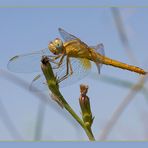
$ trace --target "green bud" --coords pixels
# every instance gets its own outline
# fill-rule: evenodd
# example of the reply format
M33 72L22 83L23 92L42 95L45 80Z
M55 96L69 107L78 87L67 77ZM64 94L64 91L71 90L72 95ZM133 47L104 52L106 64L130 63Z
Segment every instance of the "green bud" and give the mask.
M82 118L87 128L90 129L93 122L94 117L93 119L91 110L89 98L86 94L88 90L88 86L86 85L82 85L81 83L80 87L80 91L81 95L80 94L79 102L81 109L82 114Z
M51 98L56 102L63 108L62 100L60 99L61 97L61 93L60 95L58 81L54 75L51 65L49 61L49 58L45 56L43 56L41 62L42 62L41 67L42 70L47 82L48 88L50 89L51 93Z

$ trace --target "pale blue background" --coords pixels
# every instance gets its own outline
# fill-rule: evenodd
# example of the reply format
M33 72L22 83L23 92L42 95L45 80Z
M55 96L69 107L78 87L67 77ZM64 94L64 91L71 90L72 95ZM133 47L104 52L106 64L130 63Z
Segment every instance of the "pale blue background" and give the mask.
M85 42L90 45L94 45L101 42L105 45L105 49L106 55L114 59L115 59L132 64L128 58L121 43L111 11L109 8L0 8L0 59L0 68L7 71L7 61L13 56L19 54L31 52L45 48L46 48L49 41L59 36L57 29L58 27L62 27L69 32L81 38ZM130 90L120 87L101 82L99 77L94 78L94 72L97 73L95 66L91 75L71 86L60 89L63 95L78 114L80 115L80 109L78 105L79 91L79 84L84 83L90 86L88 95L91 99L92 111L95 118L93 126L93 131L97 139L101 131L101 130L110 118L113 112L128 93ZM0 98L7 110L12 120L24 139L27 140L34 140L34 136L37 113L40 102L37 97L36 97L29 92L5 79L3 75L0 79ZM108 138L110 140L146 140L148 131L146 128L147 122L148 109L146 100L140 92L135 98L133 102L128 106ZM139 62L138 66L146 69L148 66L147 43L148 35L147 31L148 21L148 8L120 8L124 23L132 50ZM77 124L65 111L60 109L51 100L48 105L45 106L45 115L43 127L42 138L44 140L86 140L87 138L84 132ZM136 83L139 77L136 74L107 66L103 66L101 73L103 75L107 75ZM0 120L0 140L15 140L20 138L11 136L1 117ZM36 74L37 73L31 74L16 74L14 75L30 83ZM35 4L24 0L23 4L18 1L7 3L7 1L1 1L1 5L23 5L31 5ZM51 1L50 5L60 5L61 3ZM68 4L66 0L63 4L71 5L75 2ZM47 2L45 0L42 4L46 6ZM37 0L36 5L40 5L41 3ZM86 1L85 5L90 5L90 3ZM78 4L83 5L84 1ZM92 5L97 4L96 0ZM44 93L48 96L48 92ZM105 4L100 2L99 4Z
M140 147L145 148L147 147L147 143L146 142L140 143L127 143L123 142L125 143L118 142L114 143L116 142L95 142L91 143L87 142L84 143L80 142L79 143L73 142L74 143L68 142L70 143L66 142L50 143L44 142L44 143L39 142L35 143L17 143L13 142L15 143L1 143L0 145L3 147L17 147L15 148L20 147L24 148L27 147L34 147L38 148L39 147L43 147L45 148L50 146L53 147L62 147L66 148L71 147L77 147L79 146L87 148L91 147L96 148L99 146L100 147L106 148L113 147L115 148L120 147L122 148L127 147L131 147L138 148Z
M105 5L109 6L112 5L129 6L129 5L134 6L143 6L148 5L148 1L146 0L129 0L131 1L127 0L122 1L116 0L92 0L94 1L86 0L75 0L71 1L67 0L61 0L63 1L59 0L1 0L1 5L14 5L12 6L27 5L54 5L58 6L57 5L86 5L90 6L91 5L96 5L94 6L99 5L99 6L101 5Z

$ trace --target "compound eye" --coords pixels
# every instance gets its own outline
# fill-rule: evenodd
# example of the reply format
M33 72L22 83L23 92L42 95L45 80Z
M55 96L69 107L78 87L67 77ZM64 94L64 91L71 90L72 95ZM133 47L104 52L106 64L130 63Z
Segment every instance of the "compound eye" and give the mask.
M54 42L56 47L58 48L62 48L63 47L63 43L62 40L61 40L58 38L56 38Z
M56 54L56 47L55 46L51 41L48 45L48 49L54 54Z

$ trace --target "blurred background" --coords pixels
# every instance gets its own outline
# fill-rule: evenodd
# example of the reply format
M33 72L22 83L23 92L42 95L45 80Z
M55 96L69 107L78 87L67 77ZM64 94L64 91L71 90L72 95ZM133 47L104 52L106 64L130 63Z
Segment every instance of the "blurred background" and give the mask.
M0 8L0 90L0 140L32 140L69 141L87 140L85 133L75 121L65 110L60 108L49 96L49 91L37 92L31 92L29 88L31 81L38 73L13 73L7 70L7 64L10 58L19 54L29 53L40 50L47 47L49 41L60 36L58 32L58 26L76 36L89 45L95 45L99 43L103 43L105 47L105 55L113 59L126 63L138 66L144 69L148 69L147 41L148 37L147 28L148 25L147 8L122 8L104 7L100 8L90 7L56 7L20 8ZM132 88L139 82L140 75L127 71L104 65L101 70L101 74L99 76L94 65L90 74L83 79L67 87L61 88L61 92L74 110L80 115L79 98L79 85L83 83L89 85L88 95L91 103L92 112L95 117L92 129L97 140L148 140L148 118L148 88L145 80L144 86L141 90Z

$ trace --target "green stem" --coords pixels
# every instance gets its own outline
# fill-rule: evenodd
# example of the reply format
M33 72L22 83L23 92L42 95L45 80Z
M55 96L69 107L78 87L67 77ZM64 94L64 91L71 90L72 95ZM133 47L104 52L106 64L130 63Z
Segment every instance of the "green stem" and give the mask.
M59 90L59 86L56 78L54 75L53 70L52 72L52 68L47 58L45 57L44 58L43 56L42 63L41 67L47 82L48 86L48 87L51 91L53 94L53 95L57 96L55 97L59 99L57 100L62 103L62 105L72 116L81 126L85 131L90 141L94 141L95 139L91 130L88 130L84 123L74 111L66 101L62 95Z
M74 111L66 101L63 97L63 96L60 95L59 97L63 103L63 105L65 108L73 117L81 126L85 131L90 141L94 141L95 139L91 130L88 130L84 123L80 118Z

